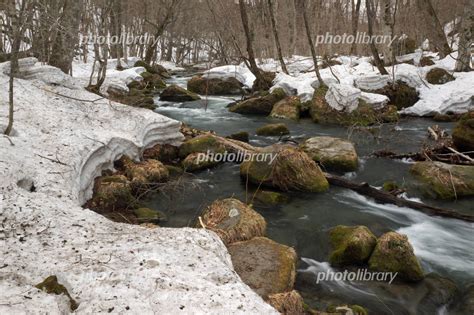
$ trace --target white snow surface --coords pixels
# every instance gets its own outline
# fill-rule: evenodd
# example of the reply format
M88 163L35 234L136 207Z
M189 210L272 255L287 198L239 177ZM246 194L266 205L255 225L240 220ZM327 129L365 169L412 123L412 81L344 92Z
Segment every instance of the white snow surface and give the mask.
M79 304L77 314L94 314L102 312L140 314L228 314L275 314L275 310L243 283L233 269L229 254L218 236L204 229L178 228L148 228L132 225L115 223L96 213L80 206L90 197L93 180L104 169L113 167L112 161L124 154L137 157L143 148L159 143L179 143L183 138L179 130L180 123L148 110L129 107L105 100L78 87L81 82L40 65L30 66L28 79L15 79L15 116L14 131L11 137L0 136L0 294L0 314L70 314L66 297L48 294L33 287L51 275L55 275ZM8 99L8 77L4 74L6 63L0 65L0 96L2 100ZM0 107L0 122L6 122L8 106L5 101ZM56 82L51 86L51 75Z

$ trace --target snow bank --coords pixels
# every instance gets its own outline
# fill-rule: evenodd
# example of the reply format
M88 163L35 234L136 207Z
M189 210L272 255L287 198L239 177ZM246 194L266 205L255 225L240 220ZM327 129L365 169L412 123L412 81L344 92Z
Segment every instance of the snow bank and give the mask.
M216 67L204 72L204 76L211 78L221 78L223 79L232 77L235 78L242 83L245 87L251 88L256 78L248 68L243 64L237 66L235 65L228 65L224 66Z
M350 112L354 111L358 107L359 103L359 99L361 96L361 91L353 86L344 84L331 84L327 93L326 94L325 98L329 106L339 111Z
M271 314L275 311L242 282L233 270L230 258L224 245L214 233L201 229L183 229L149 228L112 222L96 213L80 206L91 194L92 180L104 169L112 167L112 161L123 154L138 156L143 148L158 143L179 143L182 139L179 129L180 123L145 109L138 109L105 100L82 89L46 83L48 71L35 64L34 73L28 80L18 78L15 82L15 118L14 133L11 138L0 136L0 251L3 265L0 271L0 314L37 313L45 312L66 314L70 312L65 297L47 294L33 287L50 275L56 275L75 300L80 303L77 313L88 314L103 312L140 314L165 313L212 313ZM6 100L8 91L4 64L0 64L0 98ZM7 106L0 106L0 120L6 122ZM58 75L59 82L66 81L67 75Z

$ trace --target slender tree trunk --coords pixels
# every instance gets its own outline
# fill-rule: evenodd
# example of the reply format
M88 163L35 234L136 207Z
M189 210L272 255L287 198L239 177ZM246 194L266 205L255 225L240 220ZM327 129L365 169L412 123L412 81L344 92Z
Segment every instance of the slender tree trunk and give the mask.
M351 0L352 7L352 35L356 38L358 30L359 22L360 7L361 5L362 0ZM355 41L351 44L350 53L350 55L356 55L357 53L357 45Z
M310 47L311 53L313 60L315 72L320 86L325 86L325 84L320 74L318 64L317 56L315 48L313 43L311 31L305 7L305 3L304 0L300 0L298 1L301 1L304 9L303 10L303 16L304 24L306 32L308 43Z
M471 48L473 41L473 36L474 28L473 30L474 20L474 0L470 0L470 4L463 9L465 10L461 24L461 31L458 50L458 56L455 67L455 71L462 72L473 71L470 65L471 59Z
M383 36L390 36L390 39L393 35L392 32L393 28L394 20L392 9L392 5L391 0L382 0L381 4L382 16L382 32ZM384 42L382 45L382 51L384 59L384 65L392 65L394 62L393 54L391 46Z
M387 75L388 73L385 68L383 63L379 56L379 54L374 42L371 40L369 45L374 59L374 62L379 71L382 75ZM372 0L366 0L366 6L368 21L368 34L372 39L373 31L373 26L375 14L375 12Z
M288 74L288 71L285 64L283 57L279 38L274 14L274 10L272 0L267 0L269 8L270 13L270 17L272 29L275 41L275 44L278 56L282 69L284 73Z
M451 49L449 45L442 26L434 9L431 0L417 0L418 9L422 12L428 25L429 30L428 37L438 51L440 58L444 58L451 53Z

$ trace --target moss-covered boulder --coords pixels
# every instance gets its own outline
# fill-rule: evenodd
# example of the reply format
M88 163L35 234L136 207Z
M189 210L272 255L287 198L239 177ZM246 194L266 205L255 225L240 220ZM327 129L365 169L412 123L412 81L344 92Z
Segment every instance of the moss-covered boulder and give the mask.
M340 225L330 229L330 238L332 250L329 259L331 265L339 267L350 265L360 265L367 262L375 247L377 242L377 238L373 234L366 226L344 226Z
M285 195L279 192L263 190L259 190L255 193L254 198L255 200L265 205L277 205L279 204L288 202L289 198Z
M145 62L141 60L140 60L136 62L135 61L134 67L142 67L146 69L146 71L152 74L157 74L164 78L170 78L171 76L167 70L162 66L158 64L150 65Z
M440 162L424 161L426 162L417 162L411 167L410 171L415 177L419 181L419 185L423 192L434 198L445 199L453 199L465 196L474 196L474 166L458 165L448 164Z
M267 300L266 300L268 304L272 305L279 313L286 315L300 315L307 314L304 301L300 294L296 290L292 290L294 291L273 294L268 296Z
M312 159L322 165L323 168L336 171L347 172L355 171L358 166L358 156L352 142L339 138L324 136L320 136L318 137L314 137L307 140L303 143L301 147L308 155Z
M474 111L463 115L456 125L453 131L452 137L455 145L460 151L474 151Z
M259 80L258 78L255 80L252 86L252 91L266 91L270 89L273 84L273 80L275 79L276 75L274 72L261 71L260 70L262 79Z
M54 275L48 277L43 281L35 286L38 289L44 291L49 294L61 295L65 295L68 298L71 311L75 311L78 308L79 304L73 299L68 291L65 286L59 283L57 277Z
M286 145L274 145L257 150L259 154L268 154L270 158L263 161L255 159L243 162L240 167L240 174L243 179L257 185L262 185L277 188L284 191L295 190L299 191L318 192L325 191L330 187L324 175L316 163L305 153L300 149ZM273 161L269 160L274 157Z
M207 153L208 151L212 153L222 153L225 151L225 147L223 143L219 139L219 138L213 135L209 134L205 134L192 138L186 141L180 146L179 151L179 157L184 158L192 153Z
M244 131L240 131L242 132L239 132L229 135L227 138L244 142L248 143L249 141L249 133Z
M369 262L369 268L374 271L387 272L398 272L397 277L409 281L420 281L425 277L420 263L414 253L413 248L409 242L407 236L405 235L394 232L389 232L384 234L377 240L377 244L370 257Z
M251 239L257 236L264 236L266 231L266 222L263 217L249 206L234 198L226 198L228 199L216 200L201 213L201 221L197 223L197 226L201 228L203 223L205 227L217 233L226 245L239 241L243 241Z
M144 85L137 88L136 85L131 85L135 87L129 88L129 92L127 93L118 90L112 87L112 86L107 89L107 92L110 100L135 107L141 108L145 108L153 110L156 108L152 94L148 93L146 89L144 89Z
M241 82L236 79L232 77L228 78L206 78L206 76L195 76L187 82L187 88L189 91L203 95L238 95L243 94L242 86Z
M334 124L348 126L369 126L377 123L390 122L396 122L398 119L397 108L392 105L377 110L362 100L360 100L357 108L351 112L338 111L330 106L325 98L328 89L325 85L315 90L310 106L309 113L313 121L317 123L328 124Z
M103 211L107 210L111 211L128 208L135 202L132 192L132 187L130 182L124 175L113 175L111 176L103 176L96 179L94 185L93 194L93 198L88 202L88 206L94 209L99 209Z
M444 69L440 68L432 68L426 75L426 79L429 83L434 84L444 84L451 81L455 80L454 76L452 76L449 72Z
M183 102L199 100L201 99L200 96L176 85L170 85L163 90L160 95L160 100L164 101L179 102Z
M432 58L430 57L425 56L421 58L419 64L421 67L430 66L434 65L435 64Z
M150 148L145 149L143 152L143 159L153 159L158 160L163 163L172 163L176 161L179 157L178 152L179 154L179 148L170 144L158 144Z
M163 80L160 75L151 73L149 72L144 72L140 75L145 79L143 80L145 84L143 88L148 89L154 90L157 89L162 89L166 87L166 83Z
M229 111L242 114L268 115L270 114L272 110L274 105L279 101L286 97L284 90L280 88L276 88L278 89L273 90L272 93L261 96L255 96L235 104L229 107Z
M137 163L125 156L123 156L118 164L121 164L127 177L130 181L132 187L134 191L145 189L155 186L160 183L166 182L169 178L169 173L167 168L158 160L150 159Z
M398 81L394 84L389 84L383 88L371 92L375 93L380 94L387 96L390 100L390 104L394 106L399 110L408 107L412 106L419 101L419 94L416 89L410 86L402 81Z
M216 160L209 157L200 152L195 152L197 153L192 153L187 156L186 157L182 162L182 166L186 172L193 172L214 167L220 164L222 162L220 161L216 161Z
M281 123L277 123L275 124L268 124L261 127L256 130L256 134L262 136L277 136L286 135L290 133L289 129L288 128L285 124Z
M278 102L274 105L269 117L277 118L297 120L300 118L301 104L300 100L298 96L289 96Z
M137 219L138 223L142 224L143 223L157 223L162 222L167 220L166 216L163 212L156 210L144 207L140 207L142 208L137 208L133 211Z
M228 250L231 256L234 268L244 283L248 285L261 296L265 298L273 294L287 292L293 289L295 279L297 255L293 248L277 243L265 237L256 237L250 240L234 243L228 246Z

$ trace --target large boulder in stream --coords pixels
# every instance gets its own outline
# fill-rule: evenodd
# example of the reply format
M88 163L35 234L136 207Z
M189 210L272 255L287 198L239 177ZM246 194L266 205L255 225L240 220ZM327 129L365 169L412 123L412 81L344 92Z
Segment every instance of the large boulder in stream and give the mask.
M187 82L187 89L192 92L203 95L238 95L243 94L242 83L233 77L225 78L206 78L206 76L195 76Z
M323 168L335 171L348 172L355 171L358 166L358 156L352 142L338 138L326 136L321 136L308 139L302 144L301 148L315 161L321 164Z
M171 76L167 70L167 69L162 66L158 64L150 65L145 62L141 60L137 60L139 61L135 62L134 67L141 67L145 68L147 72L152 74L156 74L163 78L170 78Z
M401 278L408 281L421 281L424 277L423 270L406 235L401 234L394 232L389 232L382 235L377 241L375 248L372 253L369 260L369 268L374 271L385 272L397 272L397 278Z
M460 151L474 151L474 111L465 114L461 118L456 125L453 131L452 137L455 145Z
M217 233L226 245L239 241L245 241L258 236L264 236L266 231L266 221L262 216L249 206L234 198L229 198L221 200L216 200L201 213L201 220L198 224L198 226L204 225L206 229L209 229Z
M305 153L300 149L287 145L274 145L259 149L256 153L267 158L256 158L243 162L240 167L240 173L242 178L254 184L273 187L285 191L294 190L298 191L319 192L326 191L329 187L328 182L318 165Z
M265 237L255 237L248 241L238 242L232 244L227 247L235 270L239 275L243 282L250 286L256 292L261 296L266 298L273 294L287 292L293 289L296 273L296 267L297 255L293 248L277 243Z
M465 196L474 196L474 166L460 165L456 165L439 162L426 161L424 162L417 162L411 167L410 171L419 182L419 186L423 191L423 192L432 197L442 199L453 199Z
M176 85L170 85L164 89L160 95L160 100L164 101L179 102L183 102L199 100L201 99L200 96Z
M332 250L329 259L332 266L340 267L350 265L360 265L367 262L377 243L377 239L373 233L365 226L344 226L340 225L335 227L330 230L330 238Z
M378 109L364 101L356 95L346 95L350 99L342 104L335 101L346 94L337 93L337 88L345 89L345 86L334 87L338 85L333 85L331 94L326 97L329 90L327 86L322 86L316 89L313 96L309 110L310 115L313 121L317 123L335 124L347 126L369 126L377 123L390 122L398 121L397 107L391 105ZM329 100L331 103L338 103L338 106L334 107L330 105Z
M192 153L207 153L208 151L214 153L222 153L226 150L224 146L217 137L211 134L203 134L205 135L198 136L190 139L186 141L180 146L179 151L179 156L182 158L188 157L187 156Z
M277 123L275 124L268 124L261 127L256 130L256 134L260 136L277 136L286 135L290 133L289 129L288 128L285 124L281 123Z
M242 114L268 115L270 114L272 110L274 105L279 101L286 97L284 90L280 88L278 88L269 93L264 92L262 96L254 96L229 107L229 111Z
M278 102L274 105L269 117L295 120L299 120L300 116L301 106L300 98L297 96L289 96Z

